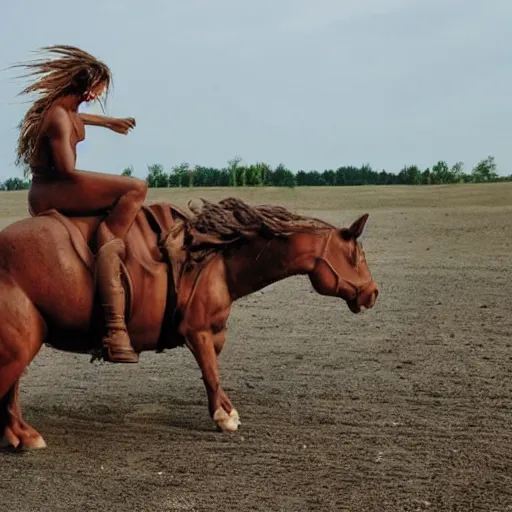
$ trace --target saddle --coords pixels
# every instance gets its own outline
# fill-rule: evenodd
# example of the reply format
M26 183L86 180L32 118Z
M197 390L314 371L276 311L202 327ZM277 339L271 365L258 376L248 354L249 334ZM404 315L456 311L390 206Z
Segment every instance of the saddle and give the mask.
M190 217L176 206L163 203L142 206L132 226L124 239L126 246L126 254L121 264L121 277L125 291L126 307L125 315L127 326L132 318L134 302L143 305L151 295L165 280L167 284L165 313L160 340L176 339L176 336L169 336L169 330L176 331L177 321L175 314L180 279L187 261L187 253L184 246L184 221ZM95 266L96 238L97 228L107 215L99 215L95 217L71 217L64 215L54 208L36 215L51 217L59 221L65 228L69 235L71 243L77 255L94 277ZM158 351L168 347L159 347Z

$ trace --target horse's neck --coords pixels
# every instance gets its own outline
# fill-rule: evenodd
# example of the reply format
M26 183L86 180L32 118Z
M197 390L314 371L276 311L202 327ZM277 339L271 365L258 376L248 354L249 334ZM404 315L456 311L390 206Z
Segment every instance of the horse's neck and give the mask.
M313 269L322 237L311 234L297 234L287 238L257 239L230 251L225 257L225 262L229 289L233 300L240 298L293 275L304 274L309 272Z

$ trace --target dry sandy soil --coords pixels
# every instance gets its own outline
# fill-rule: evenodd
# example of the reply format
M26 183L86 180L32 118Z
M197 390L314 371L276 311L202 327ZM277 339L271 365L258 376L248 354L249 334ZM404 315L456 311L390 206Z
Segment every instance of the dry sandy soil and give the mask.
M0 510L5 512L68 511L333 511L512 511L512 185L498 184L485 186L412 187L275 190L191 190L151 191L150 200L172 200L182 205L191 197L218 199L232 193L257 203L271 202L346 225L366 210L371 214L364 242L371 270L382 291L375 309L354 316L342 302L313 293L307 278L292 278L236 303L230 320L228 340L220 361L223 384L242 417L241 431L233 435L217 434L208 416L205 393L197 366L185 348L159 354L145 353L137 367L89 363L88 356L75 356L44 348L23 378L22 405L27 419L44 436L49 448L40 452L0 453ZM0 227L26 215L26 192L0 194Z

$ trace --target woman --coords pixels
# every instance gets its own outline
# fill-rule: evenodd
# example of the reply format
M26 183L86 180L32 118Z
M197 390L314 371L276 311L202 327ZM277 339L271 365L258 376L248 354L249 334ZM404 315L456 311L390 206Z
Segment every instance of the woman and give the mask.
M108 93L112 78L108 67L87 52L73 46L49 46L42 50L58 55L55 59L40 60L21 65L32 71L29 75L40 75L37 81L24 89L22 93L41 92L40 96L28 111L20 125L17 153L18 161L29 165L32 173L32 181L28 196L30 210L34 216L48 209L55 209L68 216L89 215L108 212L108 216L99 228L96 270L96 281L102 301L107 331L103 339L104 357L105 361L132 363L138 362L138 357L131 345L124 320L125 298L120 276L120 263L125 251L125 245L123 241L146 197L147 187L146 182L135 178L76 170L76 145L85 138L85 124L107 127L119 133L127 134L135 125L134 119L117 119L78 113L80 103L93 101Z

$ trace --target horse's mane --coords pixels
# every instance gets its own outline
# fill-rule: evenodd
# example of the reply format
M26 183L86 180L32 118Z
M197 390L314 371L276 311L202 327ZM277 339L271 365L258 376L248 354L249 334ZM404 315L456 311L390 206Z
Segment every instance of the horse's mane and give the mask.
M284 238L299 232L309 232L319 229L334 229L332 225L322 220L293 213L283 207L275 205L264 205L252 206L238 198L230 197L215 203L202 199L202 206L189 205L192 215L185 220L185 242L189 255L195 260L203 260L206 256L223 251L236 242L246 241L259 237L270 239L275 238Z

